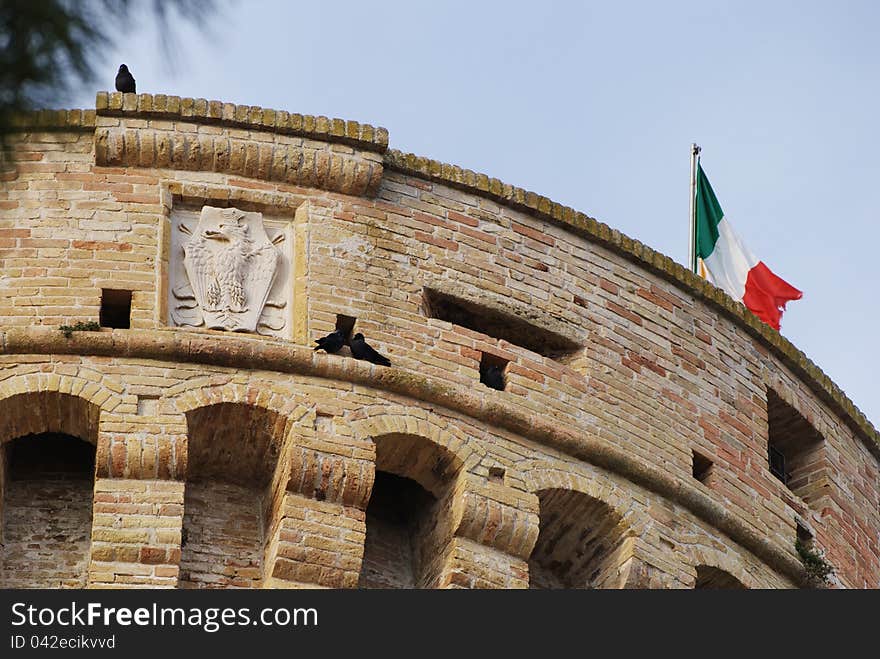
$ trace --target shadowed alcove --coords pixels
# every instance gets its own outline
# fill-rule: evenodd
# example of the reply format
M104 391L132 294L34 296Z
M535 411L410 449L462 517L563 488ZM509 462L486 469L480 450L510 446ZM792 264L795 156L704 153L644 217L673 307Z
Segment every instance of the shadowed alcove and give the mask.
M452 535L450 520L451 493L462 462L450 451L420 436L395 434L376 438L377 472L366 515L366 536L359 588L429 588L435 586L439 576L443 553Z
M76 396L54 392L37 392L13 396L0 402L0 507L0 588L82 588L86 586L92 523L97 432L100 410L96 405Z
M185 492L179 588L256 588L262 586L267 519L272 497L271 486L285 429L286 418L267 409L242 403L220 403L191 410L186 415L188 427L188 462Z
M561 489L547 489L537 492L540 508L540 528L538 538L529 561L530 588L538 589L622 588L617 570L628 557L624 556L625 540L620 517L606 503L577 491Z
M702 565L696 567L697 573L694 589L746 589L745 585L735 577L729 573L719 568Z

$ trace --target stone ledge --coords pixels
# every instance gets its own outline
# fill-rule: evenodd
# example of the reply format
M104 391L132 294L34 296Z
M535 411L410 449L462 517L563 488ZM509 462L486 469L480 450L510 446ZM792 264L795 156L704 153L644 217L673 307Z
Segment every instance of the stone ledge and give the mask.
M384 154L385 166L390 169L436 182L489 199L554 223L575 234L602 245L623 256L640 267L661 277L719 310L760 341L818 395L858 435L864 438L865 444L874 455L880 458L880 433L861 411L831 379L801 351L779 333L761 321L742 304L729 297L726 293L661 253L591 217L530 191L515 187L480 173L392 149Z
M96 121L96 110L74 109L61 109L57 110L42 110L21 114L11 118L11 131L76 131L89 132L95 129Z
M262 370L303 375L353 383L436 404L551 447L612 472L681 505L800 585L808 585L806 574L792 547L788 551L776 545L729 511L702 487L675 479L662 467L643 463L607 441L588 434L567 430L541 415L530 413L519 405L513 395L500 392L484 393L471 387L450 384L415 372L394 368L377 367L357 360L319 354L308 347L277 340L208 333L190 333L178 330L115 330L95 332L78 332L68 340L55 328L12 328L0 332L0 354L77 355L158 360L179 363L207 364L254 371Z
M171 120L181 120L193 123L217 124L233 127L314 138L322 141L342 143L381 153L386 152L388 145L388 133L387 129L353 121L321 116L304 115L254 106L238 105L211 100L173 96L100 91L96 96L96 111L98 116L123 116L133 118L159 118Z

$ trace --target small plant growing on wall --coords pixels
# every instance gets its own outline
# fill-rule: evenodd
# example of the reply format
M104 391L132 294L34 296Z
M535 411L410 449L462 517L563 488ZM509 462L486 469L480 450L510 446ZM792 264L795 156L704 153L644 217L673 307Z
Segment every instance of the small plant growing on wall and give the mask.
M823 586L829 584L829 578L834 572L833 566L826 560L820 551L812 547L810 543L797 539L795 545L796 550L807 573L811 583L815 586Z
M63 325L58 328L63 333L66 338L71 338L74 331L96 331L100 330L100 324L94 321L83 322L79 321L72 326Z

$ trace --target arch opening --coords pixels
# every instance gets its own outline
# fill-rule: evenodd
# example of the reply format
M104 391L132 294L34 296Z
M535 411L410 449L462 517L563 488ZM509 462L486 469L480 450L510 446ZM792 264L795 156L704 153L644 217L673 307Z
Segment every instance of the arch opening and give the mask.
M243 403L220 403L187 411L188 439L188 459L178 588L258 588L262 586L268 510L271 504L277 464L286 428L286 418L272 411Z
M3 469L2 531L0 535L0 586L7 588L83 588L86 584L91 540L95 463L95 445L72 435L52 432L43 432L19 437L4 444L2 453Z
M360 588L389 588L400 589L415 588L421 565L418 540L436 502L435 498L415 481L386 472L377 471L370 500L366 513L366 535L362 568L358 584Z
M18 394L0 401L0 443L16 438L44 433L60 433L75 437L96 445L97 441L100 409L97 405L77 396L56 392L41 391Z
M376 475L366 514L366 534L364 553L358 587L363 588L431 588L438 582L442 565L442 556L453 535L451 505L454 487L463 463L454 453L420 436L394 434L376 439Z
M719 568L703 565L696 567L697 573L694 589L748 589L743 583L731 574Z
M545 589L621 588L619 569L628 558L626 538L620 516L606 503L578 491L562 489L547 489L536 492L539 499L539 535L529 561L530 589Z

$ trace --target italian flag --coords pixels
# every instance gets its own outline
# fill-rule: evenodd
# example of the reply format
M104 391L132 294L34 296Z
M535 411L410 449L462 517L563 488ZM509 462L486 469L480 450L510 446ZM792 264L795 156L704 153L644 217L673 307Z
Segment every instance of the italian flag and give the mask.
M699 261L701 275L733 298L741 302L764 322L778 331L782 314L788 301L800 299L803 293L775 275L763 262L758 260L741 241L726 218L698 161L696 179L696 256Z

